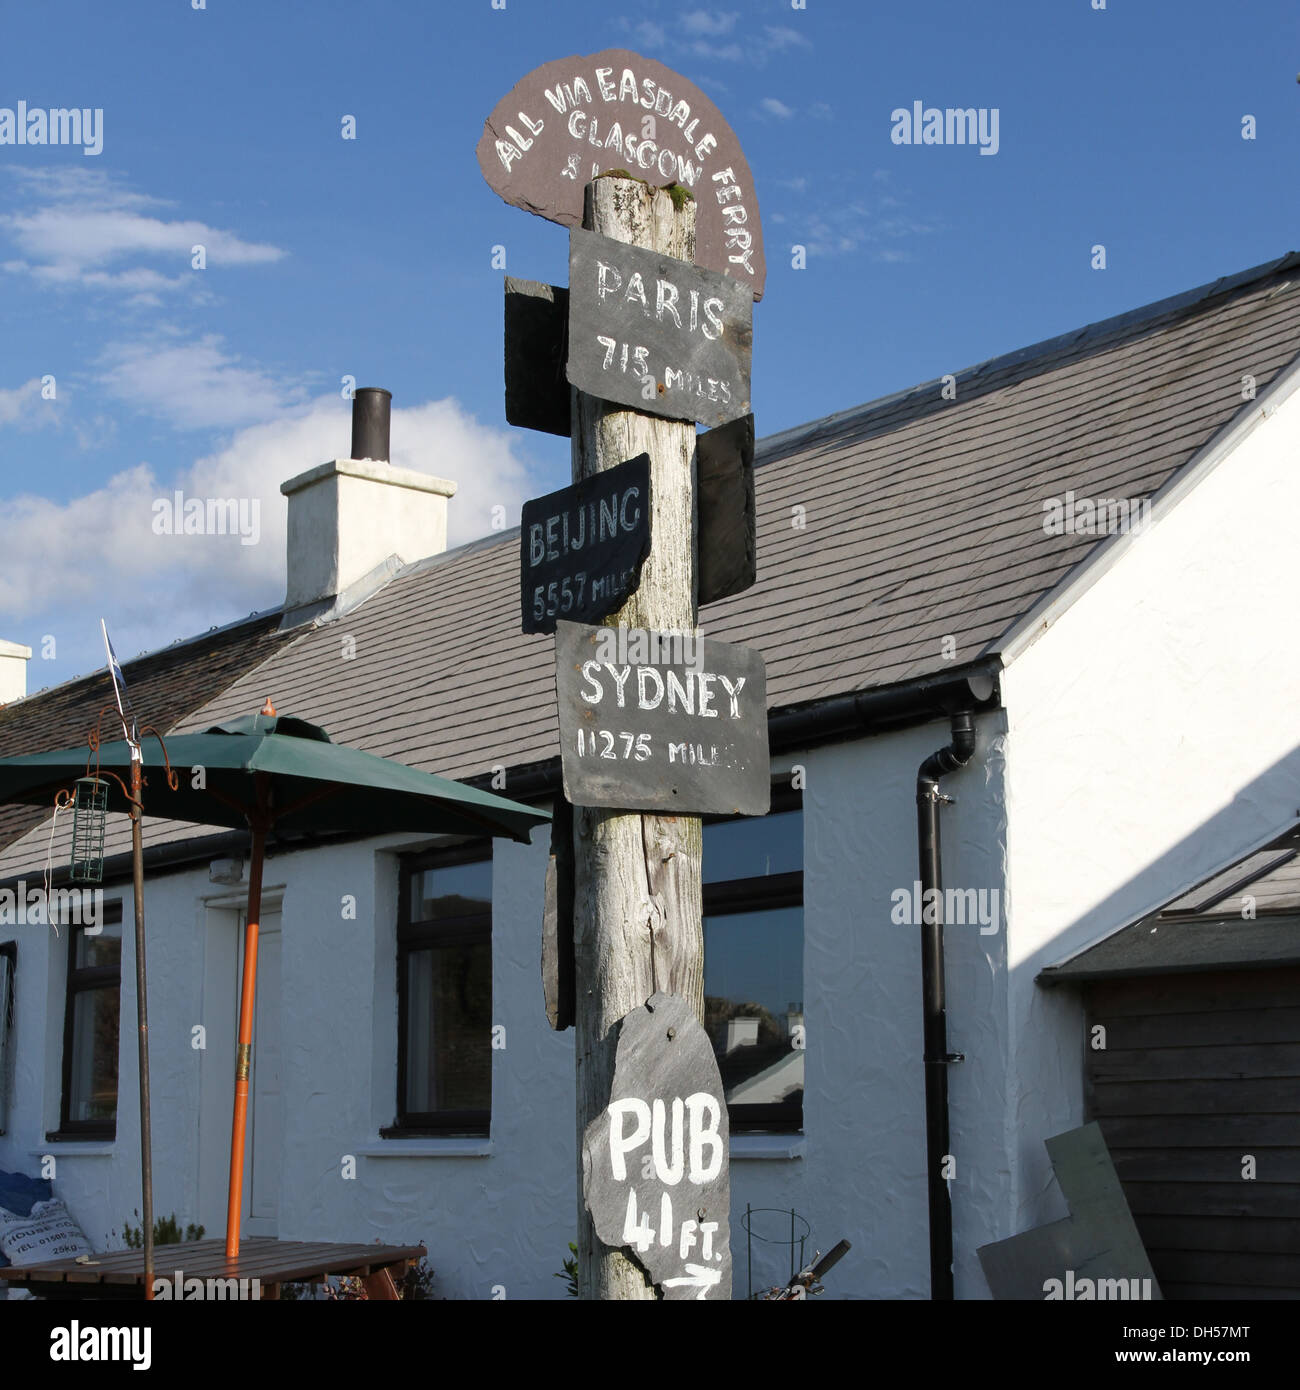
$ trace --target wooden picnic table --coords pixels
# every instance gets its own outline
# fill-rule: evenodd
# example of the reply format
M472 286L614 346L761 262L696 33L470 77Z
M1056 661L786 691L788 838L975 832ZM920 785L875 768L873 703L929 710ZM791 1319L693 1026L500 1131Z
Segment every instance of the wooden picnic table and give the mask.
M258 1237L245 1239L235 1260L226 1259L224 1238L155 1246L154 1253L154 1282L163 1280L172 1286L170 1298L185 1297L185 1280L204 1279L205 1297L210 1287L206 1280L258 1280L258 1298L279 1299L282 1284L294 1282L321 1282L327 1275L359 1277L369 1299L397 1299L396 1281L408 1266L428 1254L424 1245L398 1246L289 1241ZM143 1250L126 1250L3 1268L0 1274L12 1287L25 1288L40 1297L56 1299L144 1299ZM237 1286L227 1286L230 1298L238 1298Z

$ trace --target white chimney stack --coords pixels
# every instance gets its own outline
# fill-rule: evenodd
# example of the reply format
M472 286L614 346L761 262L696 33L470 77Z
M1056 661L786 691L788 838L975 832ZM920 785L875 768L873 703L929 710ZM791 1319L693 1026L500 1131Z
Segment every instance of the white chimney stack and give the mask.
M385 562L411 563L445 551L448 501L456 492L456 483L414 470L393 467L389 462L389 392L376 388L360 388L354 395L352 458L331 460L282 483L281 492L288 498L286 618L297 610L312 609L297 615L303 621L337 603L351 589L369 576L381 583Z
M0 706L25 698L27 691L27 663L32 655L32 648L0 639Z

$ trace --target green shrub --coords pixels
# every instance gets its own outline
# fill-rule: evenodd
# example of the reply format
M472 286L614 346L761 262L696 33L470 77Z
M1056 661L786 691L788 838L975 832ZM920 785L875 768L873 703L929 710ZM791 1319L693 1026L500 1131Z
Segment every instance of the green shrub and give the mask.
M555 1273L553 1277L561 1278L566 1281L566 1296L574 1298L578 1298L578 1264L577 1259L578 1249L575 1243L569 1242L568 1247L571 1253L570 1257L562 1261L562 1271Z
M155 1219L154 1225L153 1242L155 1246L202 1240L205 1232L204 1226L189 1223L182 1232L174 1212L166 1217ZM121 1236L128 1248L140 1250L143 1246L143 1233L142 1224L135 1226L125 1223ZM132 1214L141 1222L140 1214L137 1208Z

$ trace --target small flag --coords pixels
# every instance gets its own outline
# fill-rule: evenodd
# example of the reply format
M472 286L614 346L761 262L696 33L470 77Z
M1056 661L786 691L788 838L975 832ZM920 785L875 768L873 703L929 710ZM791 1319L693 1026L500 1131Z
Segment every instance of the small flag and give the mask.
M112 679L120 717L122 721L124 736L128 742L134 744L138 742L135 716L131 707L122 668L116 656L108 635L105 622L101 617L101 628L104 638L108 659L108 667Z

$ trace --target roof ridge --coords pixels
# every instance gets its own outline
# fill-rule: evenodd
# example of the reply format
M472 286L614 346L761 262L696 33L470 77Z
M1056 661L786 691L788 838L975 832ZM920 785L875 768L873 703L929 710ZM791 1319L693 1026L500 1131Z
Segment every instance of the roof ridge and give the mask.
M1101 341L1121 331L1150 325L1198 305L1300 267L1300 252L1291 251L1276 259L1190 289L982 361L951 374L957 385L990 375L995 371L1049 359L1067 348ZM941 376L762 438L755 443L755 464L785 455L791 448L839 431L843 426L864 421L935 389L946 379Z
M141 653L120 663L124 674L146 661L184 648L217 635L228 633L243 625L252 625L260 620L268 620L282 611L282 604L273 608L255 611L242 618L211 627L191 636L178 638L166 646ZM0 707L4 709L16 708L28 700L50 697L59 692L108 674L107 664L68 678L60 683L30 692L21 699Z

